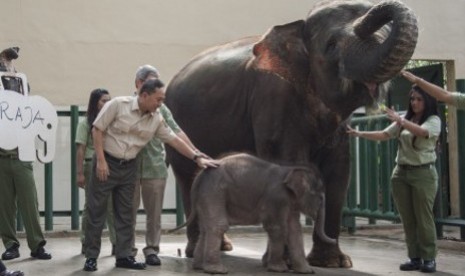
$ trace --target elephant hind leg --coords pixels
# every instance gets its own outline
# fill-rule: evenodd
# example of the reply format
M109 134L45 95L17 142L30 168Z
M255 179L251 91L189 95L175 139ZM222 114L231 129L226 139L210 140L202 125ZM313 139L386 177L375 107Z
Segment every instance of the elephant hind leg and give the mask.
M232 241L229 238L226 234L224 234L222 240L221 247L221 251L232 251L233 249Z
M220 229L211 229L206 231L204 236L205 242L204 257L203 264L203 268L204 272L214 274L224 274L229 273L227 269L223 264L221 260L221 254L220 247L222 239L226 229Z
M204 231L201 231L199 237L199 239L195 247L195 249L193 255L194 258L193 263L193 269L200 270L204 269L203 268L203 263L205 248L205 238Z

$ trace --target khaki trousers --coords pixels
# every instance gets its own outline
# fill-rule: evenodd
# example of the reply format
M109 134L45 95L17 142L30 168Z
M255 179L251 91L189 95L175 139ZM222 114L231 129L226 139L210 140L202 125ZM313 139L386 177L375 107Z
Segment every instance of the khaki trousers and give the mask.
M114 217L112 197L111 193L108 200L107 209L107 215L106 224L108 228L110 241L114 247L116 243L116 235L114 227ZM85 197L84 207L82 212L81 223L81 232L80 237L82 245L84 245L85 235L87 224L88 215L87 198ZM92 161L86 162L85 160L84 167L84 174L86 178L86 185L84 189L86 192L89 182L90 184L92 173L91 174L92 167Z
M409 258L421 258L425 260L432 260L437 256L436 233L434 219L433 208L438 186L438 176L435 167L425 168L403 169L396 166L392 175L392 194L401 218L403 225Z
M145 237L146 245L143 251L144 255L146 256L159 253L159 247L161 235L161 217L163 205L164 192L166 184L166 179L137 179L134 186L135 186L133 206L133 211L134 221L133 228L135 233L137 210L139 209L141 196L142 198L143 206L146 213L146 233ZM136 250L135 246L135 235L132 242L134 252Z
M85 254L87 258L96 258L100 255L101 241L101 235L104 227L107 214L107 205L111 193L113 197L114 223L116 235L115 254L116 259L128 257L132 255L131 248L131 243L134 235L133 228L133 211L134 183L136 178L137 164L135 159L128 163L121 163L111 159L106 158L110 173L107 180L103 182L98 179L96 175L96 162L94 157L92 175L91 180L86 190L88 212L87 227L85 233L85 242L84 246L86 250Z

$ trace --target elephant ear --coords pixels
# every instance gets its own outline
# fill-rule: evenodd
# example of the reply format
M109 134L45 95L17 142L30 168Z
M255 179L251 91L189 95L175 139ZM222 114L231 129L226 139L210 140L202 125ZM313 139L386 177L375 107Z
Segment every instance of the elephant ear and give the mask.
M285 25L275 26L268 31L253 47L254 60L253 64L257 69L273 73L290 82L295 83L305 82L306 77L309 69L309 56L305 46L303 37L305 25L304 20L299 20Z
M288 190L298 198L302 197L308 189L307 181L304 181L305 174L304 169L296 168L289 170L284 180L284 184Z

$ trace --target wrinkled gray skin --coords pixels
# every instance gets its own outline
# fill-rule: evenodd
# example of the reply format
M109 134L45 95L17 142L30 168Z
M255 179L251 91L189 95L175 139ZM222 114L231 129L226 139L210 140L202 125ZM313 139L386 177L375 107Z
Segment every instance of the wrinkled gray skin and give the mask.
M356 108L374 103L388 80L398 74L414 52L418 34L416 19L412 11L403 4L395 1L383 1L376 5L363 1L327 1L313 7L306 19L271 28L266 34L260 37L251 37L209 49L191 60L173 79L167 89L166 103L178 123L200 150L213 157L232 151L250 152L264 159L279 163L316 164L322 173L326 194L326 218L325 231L329 237L337 239L339 235L341 214L347 191L350 170L348 137L345 130L346 121ZM338 244L328 244L317 235L313 235L313 249L307 258L311 265L330 267L352 267L352 260L341 251ZM189 191L196 168L194 163L168 148L168 157L182 192L186 214L190 213ZM194 223L188 227L187 232L190 248L198 237L198 229Z
M235 154L221 159L219 168L204 170L196 177L191 191L192 207L193 211L186 224L197 218L200 229L200 237L194 252L194 268L203 270L207 273L228 273L221 261L219 249L224 232L228 230L230 225L253 225L261 223L268 234L268 247L263 259L263 263L269 271L282 272L288 271L284 250L287 245L291 269L298 273L313 273L305 258L301 227L299 219L301 212L315 220L315 231L319 237L329 243L336 244L335 240L328 238L324 232L324 189L318 169L312 166L301 167L276 165L247 154Z

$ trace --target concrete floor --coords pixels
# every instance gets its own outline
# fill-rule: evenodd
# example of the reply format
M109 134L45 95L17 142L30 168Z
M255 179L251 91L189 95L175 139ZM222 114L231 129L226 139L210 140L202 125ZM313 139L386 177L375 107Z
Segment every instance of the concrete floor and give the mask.
M82 271L85 258L80 253L81 246L78 231L70 231L70 218L54 217L54 230L46 232L47 242L46 249L53 254L53 259L49 261L30 259L24 232L17 233L21 244L20 250L21 258L4 262L9 269L18 269L23 271L28 275L40 276L85 275L97 276L102 275L186 275L190 274L205 275L201 272L192 270L191 266L192 260L183 257L186 240L184 233L176 234L166 234L166 230L174 228L176 223L174 215L163 215L162 222L164 233L162 237L160 257L163 265L159 267L149 267L144 271L127 270L114 267L115 258L110 256L111 248L107 233L104 231L101 254L98 260L98 271L90 273ZM377 225L369 225L368 220L358 218L355 236L342 231L339 242L341 249L352 258L354 267L350 269L330 269L314 267L315 273L321 275L413 275L420 272L402 272L398 270L399 263L406 260L406 251L403 239L403 233L401 225L390 222L377 221ZM249 227L232 227L227 235L233 239L234 251L223 254L223 260L229 271L229 275L294 275L290 273L270 273L265 271L261 264L261 260L266 244L266 236L260 227L253 226ZM444 235L446 239L438 241L439 250L437 272L433 275L465 275L465 242L459 240L459 227L445 227ZM136 228L137 234L136 246L140 249L144 247L144 239L145 219L144 215L139 215ZM311 248L311 227L305 227L305 247L307 254ZM140 250L137 259L144 262L143 255ZM178 257L178 250L182 253L182 257Z
M110 244L107 237L103 238L101 255L98 261L98 271L92 273L82 271L85 258L80 253L80 242L76 233L64 231L53 234L48 233L48 242L46 247L53 255L53 259L49 261L36 260L29 258L29 250L26 245L25 239L21 237L20 258L4 262L9 269L20 269L28 275L40 276L61 275L164 275L203 275L202 273L191 269L192 260L178 256L178 251L183 253L186 239L184 234L163 234L162 239L160 257L163 265L159 267L149 267L144 271L138 271L116 268L114 266L115 259L110 255ZM398 227L382 227L373 229L358 230L356 235L341 234L340 241L342 250L352 258L354 265L352 269L332 269L314 267L315 273L319 275L416 275L420 272L402 272L398 270L399 263L406 259L405 245L402 240L402 230ZM264 251L266 243L266 236L259 228L232 229L228 235L233 239L234 251L223 254L224 264L229 268L229 275L269 275L261 265L261 257ZM438 271L435 275L465 275L465 247L463 242L451 241L440 241L440 252L437 259ZM137 237L137 246L141 249L144 245L144 237L139 229ZM311 249L311 233L305 233L306 253ZM136 259L143 261L143 256L140 252ZM272 273L276 275L293 275L290 273Z

